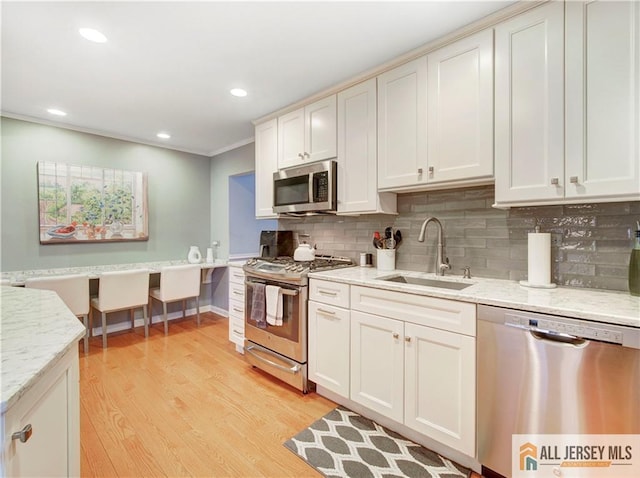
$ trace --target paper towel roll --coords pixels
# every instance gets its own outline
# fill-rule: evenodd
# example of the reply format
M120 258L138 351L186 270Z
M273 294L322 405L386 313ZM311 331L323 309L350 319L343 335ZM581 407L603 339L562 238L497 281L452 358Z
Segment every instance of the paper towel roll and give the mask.
M555 285L551 283L551 236L549 233L536 233L528 233L528 280L523 284L533 287L552 287Z

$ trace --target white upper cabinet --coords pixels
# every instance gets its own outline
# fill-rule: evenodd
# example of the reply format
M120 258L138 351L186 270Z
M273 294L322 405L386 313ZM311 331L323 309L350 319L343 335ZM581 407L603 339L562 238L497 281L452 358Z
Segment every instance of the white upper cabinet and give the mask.
M618 2L596 1L589 2L575 1L566 3L566 161L565 194L566 198L601 197L640 199L639 113L640 107L640 3L632 1Z
M370 213L374 212L397 213L396 193L378 193L377 184L377 112L376 79L372 78L337 94L337 124L338 128L337 141L338 181L338 213Z
M424 56L377 76L378 86L378 188L394 188L417 184L426 180L427 153L427 60Z
M639 146L640 124L640 6L639 2L574 1L570 2L551 2L496 26L496 83L495 156L496 207L605 201L640 200L640 165Z
M426 180L430 183L465 180L493 177L493 30L489 29L468 37L428 54L427 58L428 76L427 80L428 120L427 136L428 140L428 166Z
M261 218L273 218L278 216L273 211L273 174L278 168L277 162L278 144L278 128L277 121L275 118L255 127L255 159L256 193L255 197L256 203L256 217Z
M564 155L564 86L563 79L564 59L563 34L564 2L550 2L496 26L495 36L495 158L496 204L524 201L542 200L553 201L563 197Z
M278 168L281 169L302 164L336 157L336 135L337 131L336 120L336 95L332 95L304 107L281 116L278 119Z

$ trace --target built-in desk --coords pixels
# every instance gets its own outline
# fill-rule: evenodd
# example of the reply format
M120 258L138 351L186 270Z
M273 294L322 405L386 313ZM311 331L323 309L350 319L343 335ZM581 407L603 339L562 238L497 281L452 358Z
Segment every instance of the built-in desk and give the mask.
M88 275L90 279L98 279L101 273L109 271L119 271L143 269L148 269L151 274L159 274L162 267L173 265L184 265L189 263L185 260L171 260L169 261L143 262L139 263L119 264L75 267L32 270L2 272L1 277L2 280L8 280L12 286L24 286L26 279L34 277L40 277L55 276L71 274L84 274ZM202 275L202 283L211 283L211 276L214 269L227 266L227 261L221 260L217 260L212 263L201 263Z

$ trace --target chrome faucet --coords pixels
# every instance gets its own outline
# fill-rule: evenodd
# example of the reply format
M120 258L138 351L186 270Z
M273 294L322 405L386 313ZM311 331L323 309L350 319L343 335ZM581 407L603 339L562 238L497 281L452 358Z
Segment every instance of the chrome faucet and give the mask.
M433 217L428 217L422 224L418 240L420 242L424 242L425 238L425 233L427 225L431 222L434 222L438 228L438 246L436 263L437 261L437 269L436 271L439 275L444 276L446 270L450 269L449 259L445 257L444 250L443 226L437 218Z

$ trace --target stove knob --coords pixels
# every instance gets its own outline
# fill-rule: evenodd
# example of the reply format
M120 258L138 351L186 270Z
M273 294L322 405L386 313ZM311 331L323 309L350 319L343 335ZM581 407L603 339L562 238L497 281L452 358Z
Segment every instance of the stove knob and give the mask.
M298 265L297 270L299 272L303 271L306 268L302 265Z

